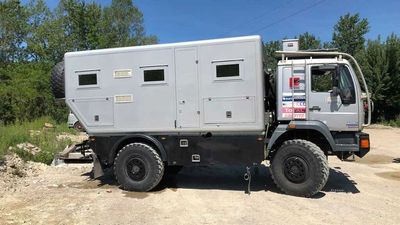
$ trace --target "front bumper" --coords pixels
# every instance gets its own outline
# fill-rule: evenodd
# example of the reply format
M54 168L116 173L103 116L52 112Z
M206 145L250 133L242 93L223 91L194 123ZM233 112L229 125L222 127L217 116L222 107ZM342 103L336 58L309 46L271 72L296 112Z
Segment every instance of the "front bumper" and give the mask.
M340 133L335 133L334 137L336 144L334 151L334 154L338 156L341 159L345 159L354 154L361 158L365 156L369 151L370 149L369 134L361 132L344 132Z

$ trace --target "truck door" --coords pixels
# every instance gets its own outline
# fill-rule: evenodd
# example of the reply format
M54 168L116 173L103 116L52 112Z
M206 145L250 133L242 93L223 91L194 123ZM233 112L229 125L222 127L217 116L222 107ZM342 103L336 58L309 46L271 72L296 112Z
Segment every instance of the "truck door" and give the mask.
M177 120L176 124L177 128L192 128L199 127L199 100L198 94L199 85L198 87L197 56L197 48L181 48L175 50L175 58L176 80L177 109Z
M307 88L309 97L307 107L308 105L308 120L318 120L324 122L332 131L353 131L358 130L359 124L359 115L358 117L359 103L357 93L355 90L355 85L351 71L347 65L343 64L331 64L327 65L312 65L308 66L309 76Z

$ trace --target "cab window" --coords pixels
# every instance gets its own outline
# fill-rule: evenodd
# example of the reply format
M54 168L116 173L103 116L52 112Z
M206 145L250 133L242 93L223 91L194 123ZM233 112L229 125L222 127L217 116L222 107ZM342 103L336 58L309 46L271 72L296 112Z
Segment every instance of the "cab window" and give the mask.
M311 88L312 92L328 92L332 90L332 80L336 72L336 68L328 68L328 69L317 67L312 67L311 70Z
M341 65L339 68L339 84L340 93L342 100L348 104L352 104L356 103L355 92L354 82L353 82L351 74L347 66Z

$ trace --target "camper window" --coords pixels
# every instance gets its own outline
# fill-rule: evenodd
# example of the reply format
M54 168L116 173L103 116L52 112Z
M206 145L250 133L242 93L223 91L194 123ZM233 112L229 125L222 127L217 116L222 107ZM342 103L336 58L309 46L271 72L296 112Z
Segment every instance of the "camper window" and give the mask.
M144 82L151 82L164 81L165 79L164 73L164 69L148 69L144 70Z
M220 60L212 61L212 62L214 69L214 79L218 81L219 80L239 80L243 78L243 59L234 59L232 60Z
M218 78L225 77L235 77L240 76L239 64L228 64L226 65L217 65L216 68L216 75Z
M79 86L87 86L92 85L90 86L97 85L97 74L95 73L91 73L87 74L79 74Z

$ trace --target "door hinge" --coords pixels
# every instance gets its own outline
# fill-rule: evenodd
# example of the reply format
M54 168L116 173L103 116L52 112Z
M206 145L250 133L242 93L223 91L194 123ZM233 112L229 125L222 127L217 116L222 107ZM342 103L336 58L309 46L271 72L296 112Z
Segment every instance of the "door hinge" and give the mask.
M177 120L174 120L174 125L176 129L177 127Z

